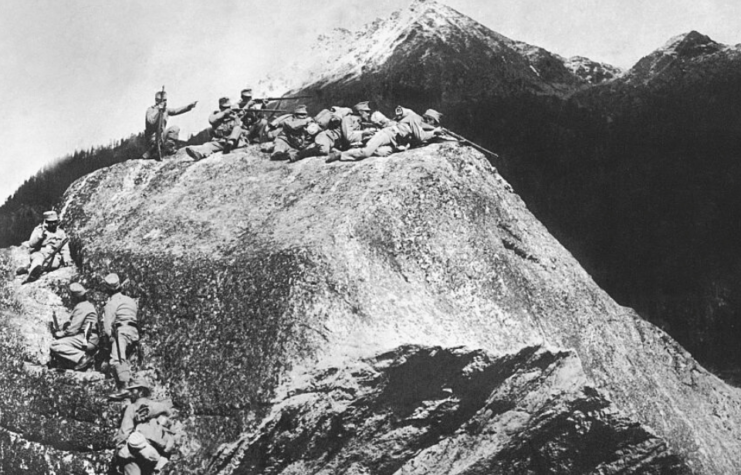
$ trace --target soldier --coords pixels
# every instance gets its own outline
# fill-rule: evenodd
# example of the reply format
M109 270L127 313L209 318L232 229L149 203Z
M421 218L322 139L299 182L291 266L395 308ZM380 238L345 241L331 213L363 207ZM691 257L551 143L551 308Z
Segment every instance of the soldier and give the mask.
M167 120L170 115L177 115L188 112L196 107L197 101L179 108L167 108L167 94L163 91L156 92L155 99L156 103L147 109L145 117L145 138L150 148L141 156L144 159L154 158L160 161L163 156L173 155L176 151L180 129L176 126L167 127ZM158 151L158 138L160 145Z
M103 327L105 335L111 342L110 366L113 370L117 385L118 392L112 394L109 399L118 400L125 398L128 394L126 388L131 378L131 368L127 356L127 350L135 343L139 341L137 310L137 304L135 300L123 294L119 276L113 273L105 277L104 282L109 298L104 308Z
M219 101L219 110L213 112L209 118L209 122L211 125L212 140L200 146L192 146L186 147L187 154L196 161L204 159L216 152L223 151L223 153L228 153L232 150L244 145L241 139L243 131L239 114L240 107L236 106L232 106L230 99L226 97L222 97Z
M294 161L304 157L298 153L310 146L313 140L313 136L319 132L319 128L311 117L308 116L308 112L305 105L300 105L295 108L294 112L291 116L281 119L280 125L281 129L275 140L273 151L270 157L271 160L287 160Z
M342 118L341 127L341 146L343 150L347 150L353 148L361 147L364 140L374 132L368 133L364 131L370 122L371 110L369 102L365 101L353 106L353 113L347 115Z
M252 89L248 87L241 91L240 99L238 105L242 112L242 126L245 136L245 142L250 143L266 142L266 131L268 122L264 115L256 111L266 108L267 101L263 100L253 100Z
M441 134L442 130L439 126L442 114L432 109L428 109L422 117L413 111L399 106L396 110L395 122L377 132L367 143L365 147L344 152L340 157L329 157L327 161L329 163L338 159L349 161L361 160L374 155L379 156L386 156L392 153L423 145L429 142Z
M39 278L44 271L57 269L62 266L70 266L72 263L67 236L63 229L59 227L59 218L55 211L43 212L44 222L36 227L31 234L29 241L23 243L23 247L28 247L30 256L30 264L18 267L16 274L29 274L25 282L31 282Z
M71 363L76 371L84 371L95 361L89 352L96 349L98 344L98 331L97 327L98 317L95 307L87 299L87 291L80 283L73 283L68 287L71 297L75 305L69 321L62 330L56 328L54 334L56 341L52 342L50 349L52 356Z
M158 473L167 462L175 446L174 437L167 427L167 419L173 412L171 400L156 401L149 398L151 391L151 385L142 378L138 378L126 387L128 392L129 402L123 412L120 427L114 438L114 443L116 447L116 461L118 465L123 466L124 475L146 475Z

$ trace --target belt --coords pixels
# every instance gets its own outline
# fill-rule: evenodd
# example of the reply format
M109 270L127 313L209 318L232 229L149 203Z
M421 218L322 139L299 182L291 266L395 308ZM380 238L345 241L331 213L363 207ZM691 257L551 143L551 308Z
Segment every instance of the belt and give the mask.
M133 322L126 322L122 323L118 323L113 326L116 328L118 328L124 326L131 326L137 329L138 331L138 324L137 324Z

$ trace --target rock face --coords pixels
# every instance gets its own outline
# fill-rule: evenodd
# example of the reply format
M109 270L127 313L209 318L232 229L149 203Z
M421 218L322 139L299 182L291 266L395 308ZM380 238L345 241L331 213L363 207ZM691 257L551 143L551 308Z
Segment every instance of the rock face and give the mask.
M368 474L469 475L531 473L575 474L580 473L631 473L678 474L692 472L652 431L621 414L599 391L589 385L575 352L528 347L513 355L496 357L483 351L406 346L347 367L331 367L313 372L312 377L296 384L255 433L223 448L208 472L222 474Z
M699 473L732 473L739 470L741 400L738 392L705 371L666 334L610 299L525 207L523 202L478 152L453 144L442 144L352 164L309 159L292 165L267 161L252 147L194 163L182 155L164 162L131 161L91 174L75 183L66 194L62 216L81 269L80 281L94 287L99 276L113 270L132 281L128 291L140 301L145 359L137 369L150 368L178 406L187 438L171 467L176 473L203 473L218 447L252 431L270 408L277 387L286 387L312 367L338 366L410 344L449 348L463 345L500 355L518 355L524 347L564 348L580 358L587 384L599 393L595 398L619 412L615 420L644 427L635 440L649 441L650 451ZM35 404L24 410L35 414Z

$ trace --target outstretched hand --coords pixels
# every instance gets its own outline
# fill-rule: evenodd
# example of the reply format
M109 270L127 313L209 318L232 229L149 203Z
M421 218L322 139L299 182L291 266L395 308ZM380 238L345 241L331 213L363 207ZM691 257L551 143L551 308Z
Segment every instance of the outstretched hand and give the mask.
M135 421L135 422L140 423L146 422L149 418L150 410L148 406L149 405L143 404L142 406L138 408L134 417Z

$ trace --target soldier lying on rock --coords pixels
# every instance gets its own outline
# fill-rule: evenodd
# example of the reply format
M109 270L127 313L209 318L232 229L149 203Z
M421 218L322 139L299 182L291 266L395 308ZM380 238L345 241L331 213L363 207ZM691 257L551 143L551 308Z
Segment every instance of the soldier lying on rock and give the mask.
M135 300L123 294L121 284L117 274L112 273L105 277L104 282L109 298L104 308L103 327L105 335L111 342L110 366L114 373L114 378L117 384L118 392L112 394L110 398L116 400L125 399L129 394L126 388L131 378L131 367L128 360L127 351L139 341L137 310L137 304Z
M386 156L392 153L402 151L412 147L419 147L432 141L443 133L440 123L442 114L432 109L428 109L421 117L413 111L399 106L396 110L396 114L394 118L394 123L380 130L371 137L364 147L352 149L344 153L339 157L331 157L327 161L328 163L340 159L344 161L357 161L373 156Z
M28 265L20 266L16 271L17 275L28 273L27 282L37 280L43 272L56 269L62 266L71 266L72 262L67 235L59 225L59 219L57 213L53 211L43 212L44 222L36 227L31 234L29 241L24 242L22 246L29 248L30 261Z
M219 101L219 110L213 112L209 118L209 122L211 126L212 141L199 146L192 146L186 147L186 153L192 158L197 161L206 158L214 153L221 151L227 153L236 148L244 146L245 144L242 138L243 131L242 122L240 115L241 110L239 106L232 106L230 99L226 97L222 97Z
M70 297L75 304L69 321L62 329L54 328L54 336L57 340L51 343L50 351L52 358L56 358L65 367L72 366L74 370L83 371L89 367L94 361L92 354L97 348L99 340L97 327L98 321L98 316L94 305L87 300L87 290L80 283L72 283L69 287Z
M114 443L116 448L115 463L122 468L125 475L147 475L159 473L167 462L175 447L175 439L168 426L168 417L172 415L173 410L171 400L156 401L149 398L151 391L151 385L142 378L138 378L126 387L129 397L129 403L124 409L119 430L114 437Z

